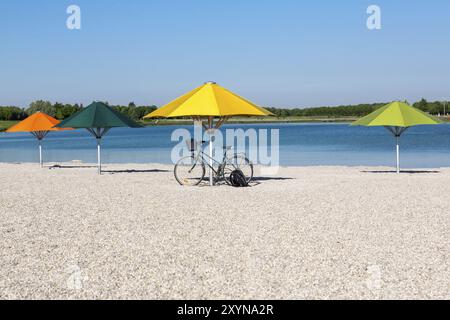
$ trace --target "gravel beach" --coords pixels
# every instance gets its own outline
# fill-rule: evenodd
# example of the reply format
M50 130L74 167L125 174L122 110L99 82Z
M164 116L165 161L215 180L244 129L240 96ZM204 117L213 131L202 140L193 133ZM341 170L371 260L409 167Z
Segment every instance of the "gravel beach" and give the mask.
M395 175L390 168L334 167L299 167L281 168L276 177L260 176L250 188L234 188L226 186L181 188L174 180L172 166L155 164L141 165L132 164L104 165L104 175L98 176L95 168L40 168L35 164L0 164L1 205L0 210L0 299L450 299L450 169L424 170Z

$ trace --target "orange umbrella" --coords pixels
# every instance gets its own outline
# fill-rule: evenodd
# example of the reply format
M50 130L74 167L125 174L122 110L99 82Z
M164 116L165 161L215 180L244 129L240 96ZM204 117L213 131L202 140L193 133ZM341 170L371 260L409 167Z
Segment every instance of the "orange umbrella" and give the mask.
M47 134L51 131L56 131L71 130L71 128L54 128L54 126L60 123L60 121L46 114L41 112L37 112L19 123L9 128L6 132L29 132L33 134L38 140L39 148L39 156L41 168L43 166L42 155L42 147L41 142Z

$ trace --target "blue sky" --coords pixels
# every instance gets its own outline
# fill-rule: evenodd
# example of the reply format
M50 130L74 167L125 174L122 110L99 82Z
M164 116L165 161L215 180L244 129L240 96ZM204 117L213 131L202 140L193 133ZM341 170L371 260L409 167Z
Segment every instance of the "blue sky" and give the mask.
M164 104L208 80L212 80L263 106L284 107L300 107L386 101L398 99L414 101L424 97L431 100L450 99L450 1L390 0L301 1L297 0L130 0L124 1L90 0L11 0L0 2L0 105L27 106L32 100L45 99L52 101L89 103L93 100L105 100L118 105L134 101L138 104ZM380 5L382 12L382 30L370 31L366 28L367 7L372 4ZM80 5L81 10L82 30L68 30L66 26L66 8L72 4Z

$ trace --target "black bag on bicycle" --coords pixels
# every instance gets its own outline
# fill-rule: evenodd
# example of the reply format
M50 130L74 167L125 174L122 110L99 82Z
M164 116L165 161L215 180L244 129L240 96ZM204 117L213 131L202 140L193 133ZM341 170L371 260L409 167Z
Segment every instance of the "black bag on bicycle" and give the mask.
M241 170L235 170L231 172L230 177L230 182L233 187L247 187L249 186L244 174L243 173Z

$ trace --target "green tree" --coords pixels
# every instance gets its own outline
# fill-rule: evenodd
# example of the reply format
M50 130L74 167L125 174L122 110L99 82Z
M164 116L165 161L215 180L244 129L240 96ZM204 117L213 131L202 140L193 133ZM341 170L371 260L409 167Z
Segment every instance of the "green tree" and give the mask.
M80 111L82 107L81 107L77 104L73 105L69 104L65 104L62 110L63 119L67 118L71 116L77 112Z
M64 112L63 114L64 105L60 103L56 102L53 106L55 110L55 117L60 120L64 119Z
M56 115L56 110L55 106L50 103L52 102L47 101L39 100L31 103L29 107L26 111L27 115L31 115L39 111L47 114L53 117L57 116Z
M26 119L27 115L23 109L18 107L12 106L0 106L0 120L12 121L17 120L21 120Z
M428 103L426 99L422 98L420 101L413 104L413 107L417 108L425 112L426 112L430 111L428 109Z

